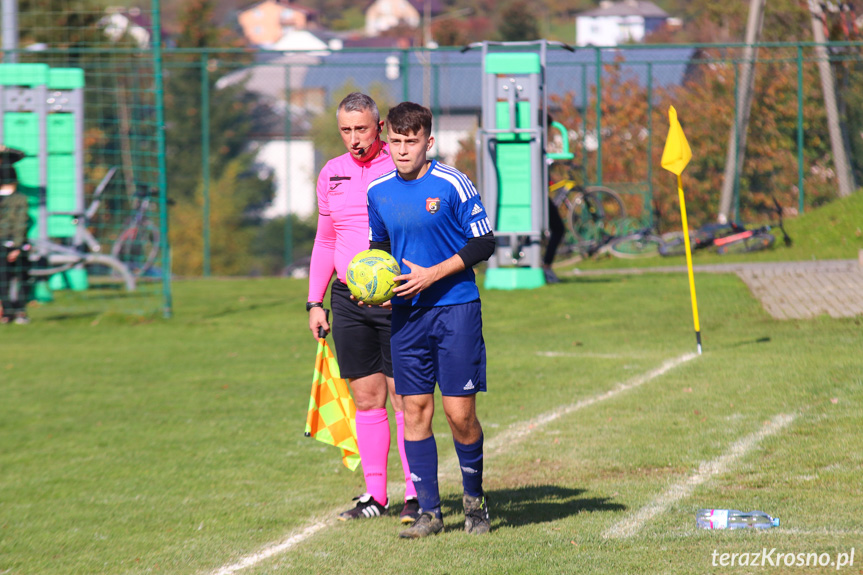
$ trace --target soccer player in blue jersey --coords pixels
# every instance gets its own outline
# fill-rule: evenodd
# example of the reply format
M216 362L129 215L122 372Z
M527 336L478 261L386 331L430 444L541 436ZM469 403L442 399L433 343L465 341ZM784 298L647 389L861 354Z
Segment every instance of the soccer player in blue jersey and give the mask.
M488 505L482 485L483 463L483 431L476 414L476 393L486 390L486 360L479 293L472 267L493 255L495 241L485 209L473 184L462 172L426 157L434 142L431 110L411 102L404 102L391 109L387 117L388 140L396 170L381 176L368 186L368 205L371 247L388 251L401 263L402 271L392 304L391 348L397 393L403 396L405 409L405 450L422 513L410 527L399 534L404 538L418 538L436 534L443 529L438 479L438 453L432 429L435 383L441 388L443 409L449 422L462 472L466 531L477 535L490 531Z

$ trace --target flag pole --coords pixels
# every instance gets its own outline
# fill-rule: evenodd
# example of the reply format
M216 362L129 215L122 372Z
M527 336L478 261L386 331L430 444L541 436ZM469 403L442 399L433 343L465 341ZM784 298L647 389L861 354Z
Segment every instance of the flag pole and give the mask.
M682 176L678 173L677 178L678 191L682 222L687 266L693 316L698 355L702 355L702 347L696 294L692 261L690 241L682 182Z
M702 353L701 335L698 314L688 226L681 174L691 159L692 155L691 149L680 124L674 106L669 106L669 130L661 160L661 164L664 169L676 174L687 265L697 349L698 355Z
M309 407L307 411L307 419L304 434L305 437L311 437L311 432L313 424L313 419L317 413L317 405L315 399L315 393L316 387L320 384L317 375L323 372L324 352L324 340L319 337L317 347L316 356L315 373L316 377L313 378L310 397Z

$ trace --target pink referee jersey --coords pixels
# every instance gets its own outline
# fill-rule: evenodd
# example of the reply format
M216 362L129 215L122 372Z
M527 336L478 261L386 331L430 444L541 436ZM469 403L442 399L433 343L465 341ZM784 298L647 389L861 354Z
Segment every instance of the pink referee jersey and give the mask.
M321 170L317 183L317 195L319 215L310 268L308 302L322 302L334 269L337 273L337 277L344 282L348 265L353 256L369 247L369 227L367 207L367 189L369 184L378 177L394 169L388 145L384 144L378 157L367 162L358 162L348 152L331 160Z

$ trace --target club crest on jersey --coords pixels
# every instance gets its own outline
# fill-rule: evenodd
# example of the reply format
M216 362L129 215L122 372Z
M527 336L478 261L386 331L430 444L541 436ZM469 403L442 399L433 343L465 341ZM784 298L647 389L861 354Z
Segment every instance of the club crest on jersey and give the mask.
M427 198L426 203L426 208L429 213L434 214L438 212L440 208L440 198Z

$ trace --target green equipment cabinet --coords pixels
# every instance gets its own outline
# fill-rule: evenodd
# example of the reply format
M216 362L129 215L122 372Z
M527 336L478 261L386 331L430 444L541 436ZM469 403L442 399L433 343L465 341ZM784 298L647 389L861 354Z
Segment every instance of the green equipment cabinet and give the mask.
M481 124L477 134L477 178L481 193L497 242L496 251L490 260L485 279L485 287L491 289L528 289L544 286L545 280L542 267L541 240L548 221L548 168L547 159L548 109L545 74L548 42L542 40L534 42L485 42L478 44L482 49L482 109Z
M77 68L52 68L45 64L5 64L0 64L0 130L5 145L24 151L25 157L16 164L20 190L27 195L30 202L32 219L36 223L31 230L30 237L38 247L40 241L71 243L82 231L80 227L85 224L75 215L84 212L83 151L84 113L84 71ZM88 289L87 272L80 266L51 277L48 284L52 289ZM50 297L42 285L37 292L43 300Z

